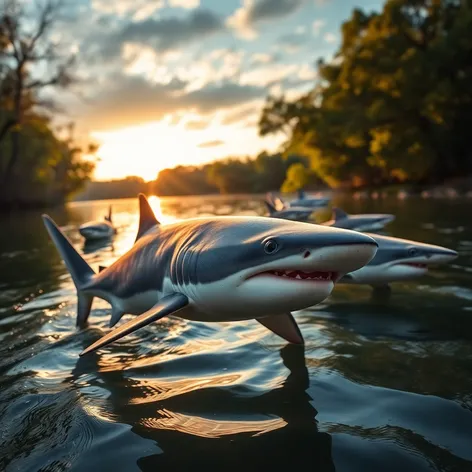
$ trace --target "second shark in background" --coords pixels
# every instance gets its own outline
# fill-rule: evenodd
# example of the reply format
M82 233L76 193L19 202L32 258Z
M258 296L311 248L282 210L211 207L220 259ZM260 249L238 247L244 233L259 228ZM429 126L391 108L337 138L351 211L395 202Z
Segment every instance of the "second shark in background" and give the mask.
M351 215L339 208L333 208L332 213L332 219L321 224L328 226L359 231L375 231L382 230L386 225L395 220L395 216L391 214L357 214Z
M82 224L79 228L79 232L86 242L97 241L110 238L116 234L116 229L113 224L112 219L112 208L110 204L108 215L104 217L104 221L94 221Z

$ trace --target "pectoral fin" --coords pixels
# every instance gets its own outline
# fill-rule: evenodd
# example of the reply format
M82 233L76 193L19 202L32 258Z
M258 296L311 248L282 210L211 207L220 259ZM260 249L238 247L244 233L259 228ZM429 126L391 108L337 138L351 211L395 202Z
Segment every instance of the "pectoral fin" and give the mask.
M288 313L289 314L276 315L257 319L257 321L273 332L287 341L294 344L304 344L304 339L292 314Z
M112 307L112 312L111 317L109 323L109 327L111 328L116 325L116 324L122 317L125 313L122 309L116 307Z
M88 347L78 355L82 356L94 351L111 343L143 327L166 316L174 313L188 305L189 302L187 297L180 293L175 293L165 297L150 309L147 311L112 331Z

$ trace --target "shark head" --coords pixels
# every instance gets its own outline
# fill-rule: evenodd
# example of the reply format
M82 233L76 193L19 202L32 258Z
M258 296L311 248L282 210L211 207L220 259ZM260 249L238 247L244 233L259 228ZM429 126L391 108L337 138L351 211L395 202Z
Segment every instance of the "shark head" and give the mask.
M262 316L302 309L319 303L329 296L336 282L345 274L362 267L374 257L378 244L369 236L358 232L275 218L255 217L224 217L203 222L199 234L194 241L188 240L186 249L182 248L179 257L182 261L187 261L186 276L182 276L180 284L188 296L208 312L219 313L231 313L233 317L247 317L247 313ZM180 264L175 267L183 272ZM190 270L191 261L195 261Z
M360 231L375 231L383 229L386 225L395 220L395 216L391 214L364 214L350 215L341 209L339 208L333 208L332 215L332 219L322 224L329 226Z
M369 264L358 270L351 273L344 279L347 282L372 284L370 285L386 284L397 281L403 281L415 279L426 274L430 266L447 263L457 258L458 254L456 251L440 246L398 238L376 235L370 235L376 240L379 246L376 255Z

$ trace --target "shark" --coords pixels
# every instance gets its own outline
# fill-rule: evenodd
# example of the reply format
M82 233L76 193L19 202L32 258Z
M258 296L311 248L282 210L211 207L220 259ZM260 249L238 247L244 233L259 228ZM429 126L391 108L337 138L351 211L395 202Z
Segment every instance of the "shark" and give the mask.
M289 208L281 207L283 208L278 210L275 206L275 202L270 200L266 198L264 202L268 210L270 217L275 218L287 219L294 221L308 221L315 210L311 208L307 208L287 207Z
M373 259L361 268L346 274L340 278L339 283L358 284L369 284L375 289L389 289L389 283L412 280L425 276L430 266L451 262L459 256L456 251L441 246L405 239L369 233L363 233L372 237L378 243L378 249Z
M330 295L337 281L345 274L361 268L374 257L378 246L375 240L364 233L260 216L222 216L194 218L162 225L156 218L145 196L139 194L140 215L137 235L133 246L110 265L95 272L75 249L61 230L47 214L42 216L45 227L71 275L77 291L77 326L86 327L94 298L101 298L111 305L110 328L114 327L125 314L135 315L132 319L116 327L79 354L83 356L166 316L175 316L189 320L205 322L235 322L254 319L289 343L304 344L304 339L291 312L318 304Z
M359 214L351 215L339 208L336 207L332 209L332 219L321 224L328 226L359 231L377 231L382 229L389 223L395 220L395 215L389 214Z
M82 224L79 228L79 232L83 238L84 237L86 241L94 241L109 238L116 234L116 230L113 225L112 218L112 207L110 204L108 215L104 217L104 221L94 221Z
M288 206L293 207L304 207L315 208L324 207L328 205L331 199L327 197L317 197L307 198L305 191L301 189L298 191L298 198L291 200L288 204Z
M287 209L294 209L298 210L305 209L310 209L314 211L328 205L331 199L323 197L311 198L306 198L303 193L303 197L287 202L270 192L266 194L266 201L273 205L277 211L281 211Z

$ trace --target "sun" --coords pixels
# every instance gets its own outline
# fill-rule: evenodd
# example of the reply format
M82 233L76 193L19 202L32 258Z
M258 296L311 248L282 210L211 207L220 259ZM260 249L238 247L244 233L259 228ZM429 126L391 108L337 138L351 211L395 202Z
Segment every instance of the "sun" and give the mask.
M198 115L190 114L178 124L172 124L170 117L158 122L149 123L112 131L96 131L91 133L91 137L101 145L97 153L99 160L96 166L93 180L99 181L125 178L129 176L137 176L149 181L156 179L159 172L166 168L170 168L180 165L201 165L226 156L241 156L254 155L262 149L271 150L277 149L280 144L276 139L265 139L263 144L261 139L257 134L257 130L244 127L225 126L220 123L211 123L206 129L186 129L186 122L197 119Z
M141 177L147 181L155 179L159 171L165 168L176 166L185 160L185 156L191 156L196 153L191 141L181 129L160 122L113 131L92 133L92 137L98 141L101 145L97 155L100 159L95 172L95 180L103 180L113 178L124 178L131 175Z

